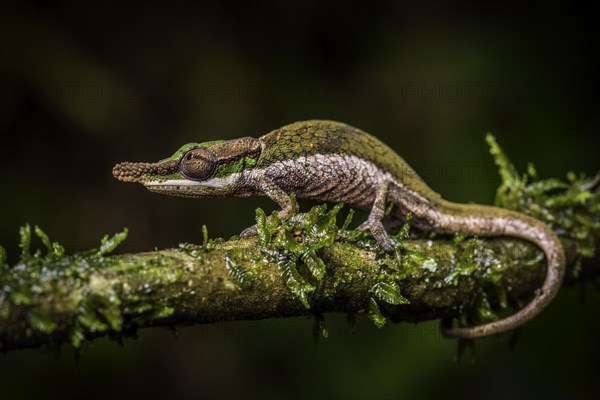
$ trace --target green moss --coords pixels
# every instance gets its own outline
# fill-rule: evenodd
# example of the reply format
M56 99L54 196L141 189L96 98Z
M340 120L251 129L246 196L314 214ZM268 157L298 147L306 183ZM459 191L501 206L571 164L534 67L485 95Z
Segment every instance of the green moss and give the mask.
M228 255L225 260L225 267L230 276L232 276L239 286L244 289L248 289L252 287L253 283L253 278L251 274L244 268L237 263Z
M278 217L278 212L276 211L268 218L262 209L258 208L256 212L257 231L259 243L261 246L265 248L270 245L272 238L280 225L280 221Z
M562 236L573 240L576 245L576 252L580 258L592 258L596 251L595 240L598 236L600 231L600 192L597 188L600 181L600 173L592 178L569 172L566 181L555 179L539 180L534 166L530 164L526 172L521 176L496 142L493 136L488 135L486 139L498 167L502 182L496 194L496 205L528 214L546 223ZM579 269L575 268L572 273L575 277L578 273Z
M313 339L315 343L321 338L327 339L329 335L329 332L324 316L319 313L314 315L313 332Z
M260 252L267 260L276 262L284 280L288 288L302 303L306 308L310 308L310 298L326 273L325 265L319 254L322 249L331 246L337 238L339 230L336 224L336 217L343 205L339 204L328 210L326 205L314 206L308 213L300 214L294 214L287 220L280 220L275 212L269 219L262 210L258 209L256 213L256 218ZM299 267L303 267L308 270L310 277L304 277L299 271ZM292 208L297 211L297 204L292 196Z
M202 224L202 244L200 245L195 244L191 243L180 243L178 248L190 256L197 260L201 260L206 252L213 250L218 244L223 243L223 238L214 238L216 239L209 238L207 226Z
M165 318L173 314L174 309L168 305L167 299L158 301L151 294L155 291L166 290L181 279L183 267L172 267L174 261L158 255L137 267L135 277L125 282L118 277L120 272L131 272L131 260L107 256L127 237L127 229L110 237L103 237L98 248L66 256L63 246L50 240L47 234L36 226L34 232L42 247L32 252L32 233L29 224L20 229L21 258L15 267L0 262L0 323L11 317L11 309L17 306L20 311L20 323L25 324L21 332L48 334L55 332L67 332L56 337L59 342L68 339L76 349L88 338L103 332L116 337L122 333L126 326L130 328L149 319ZM56 319L61 315L71 315L69 320ZM52 296L50 303L47 296Z
M379 328L383 327L386 324L387 320L382 314L376 301L372 298L370 298L368 308L368 316L371 321Z
M114 236L110 237L106 235L101 239L101 243L98 249L95 254L96 257L100 257L113 251L127 238L128 231L126 227L123 232L115 234Z
M496 205L528 214L548 224L561 236L573 240L578 258L591 257L596 253L595 243L600 233L600 192L597 188L600 177L588 178L569 173L566 181L555 179L540 180L534 166L529 164L525 173L520 174L490 134L486 138L499 171L502 181L496 195ZM490 321L498 318L490 299L502 309L507 307L507 299L501 280L504 273L515 260L520 260L522 268L531 268L535 270L544 259L543 253L538 249L519 242L515 243L510 258L503 259L477 239L458 235L454 239L456 260L454 269L446 275L442 284L458 284L460 279L467 278L474 279L478 291L472 302L461 307L462 312L459 318L459 325L466 326ZM575 268L571 273L576 276L579 270ZM527 264L521 260L531 260Z
M204 248L207 248L213 244L209 241L208 229L206 225L202 225L202 234L203 238L202 245Z
M379 310L378 302L381 302L396 306L410 304L410 300L403 296L400 289L401 282L407 277L409 272L402 263L402 259L401 254L397 253L390 257L382 257L377 260L380 267L376 282L370 290L369 309L368 315L377 327L381 327L386 323L386 319Z
M195 259L200 260L203 258L205 251L206 253L206 248L205 246L189 243L180 243L178 247L178 248L186 254L194 258Z
M33 312L30 312L27 317L28 317L28 322L30 327L35 330L46 334L50 334L57 328L57 324L52 321L46 316L40 315Z
M400 294L400 288L397 282L391 280L387 282L383 280L376 283L372 290L375 298L386 303L394 305L404 304L408 304L411 302Z
M320 256L320 252L337 241L356 244L363 248L377 248L380 252L381 270L377 281L371 290L372 295L371 302L381 301L393 305L408 304L409 302L400 292L399 281L403 278L397 269L398 259L390 261L368 232L356 230L347 231L354 213L351 209L341 228L337 226L336 218L343 205L338 204L329 209L326 204L313 207L308 213L295 213L287 220L281 221L275 212L271 217L267 217L263 211L258 209L256 215L259 247L263 255L270 261L276 262L287 286L291 291L307 309L311 309L311 297L325 277L327 272L325 264ZM378 310L374 312L369 305L369 315L377 326L382 326L385 322L385 318ZM396 246L404 238L408 237L409 227L407 223L394 238ZM296 210L298 206L292 197L292 207ZM350 266L353 262L350 256L346 262ZM301 273L305 269L308 276ZM335 286L342 283L338 281Z
M309 250L301 254L300 260L306 265L312 276L319 282L322 280L325 274L325 265L322 259L318 256L314 250Z
M7 255L6 251L4 247L0 245L0 271L6 268L7 268Z
M31 229L28 223L19 229L20 239L19 247L21 248L21 261L22 261L30 257L31 234Z

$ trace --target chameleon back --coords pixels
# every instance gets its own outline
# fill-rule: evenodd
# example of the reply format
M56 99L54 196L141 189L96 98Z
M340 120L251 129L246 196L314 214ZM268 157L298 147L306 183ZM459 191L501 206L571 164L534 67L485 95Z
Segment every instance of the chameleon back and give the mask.
M304 156L305 157L321 154L355 155L374 164L383 171L391 174L401 183L422 193L430 193L432 199L439 196L425 184L411 167L391 148L373 136L359 129L343 123L325 120L310 120L297 122L284 126L265 135L259 139L264 145L257 168L265 167L275 162L289 160Z

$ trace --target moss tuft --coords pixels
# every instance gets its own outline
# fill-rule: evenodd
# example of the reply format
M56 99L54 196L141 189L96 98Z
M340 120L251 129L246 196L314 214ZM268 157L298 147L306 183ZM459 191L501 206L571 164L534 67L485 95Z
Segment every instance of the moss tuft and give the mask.
M595 240L600 233L600 191L598 187L600 180L600 173L593 177L588 177L569 172L566 180L550 179L539 179L534 166L530 163L526 172L521 176L492 136L488 135L487 140L499 171L502 181L496 195L496 205L528 214L548 224L562 237L572 239L575 243L579 258L592 258L596 251ZM571 271L575 278L581 269L576 268Z
M28 224L20 228L20 239L21 255L19 263L13 267L6 264L4 252L0 268L0 323L8 323L7 318L15 318L10 309L20 309L18 323L24 324L21 330L24 334L36 332L48 335L58 332L63 333L56 336L57 345L67 340L77 349L85 340L104 333L115 337L121 335L126 325L128 329L149 319L165 318L173 314L174 309L167 306L166 300L157 302L150 294L154 291L167 290L169 286L180 279L183 271L181 267L165 267L174 263L160 255L141 265L139 275L131 275L140 280L123 281L119 277L121 272L130 272L132 255L129 259L107 256L127 237L127 229L110 237L104 235L98 248L66 256L64 246L50 240L47 234L36 225L33 231L43 246L32 252L32 230ZM132 285L145 285L145 290L132 290ZM61 319L61 315L69 315L69 319Z
M287 220L280 220L275 212L269 219L261 209L257 210L256 217L259 247L261 254L268 260L276 262L288 288L302 303L306 308L310 308L311 296L323 279L326 273L325 265L319 254L322 249L331 246L338 237L339 229L336 224L336 217L343 205L339 204L328 210L327 205L323 204L312 208L309 212L301 214L294 214ZM305 277L300 273L299 268L306 268L311 276ZM292 208L297 211L297 204L292 196Z

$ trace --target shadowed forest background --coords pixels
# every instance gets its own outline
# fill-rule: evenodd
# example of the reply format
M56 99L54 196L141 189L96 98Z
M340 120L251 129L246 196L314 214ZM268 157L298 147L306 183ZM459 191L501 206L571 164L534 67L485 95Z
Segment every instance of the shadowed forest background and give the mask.
M129 227L130 235L118 251L137 252L201 241L203 223L212 237L230 237L253 223L256 206L271 211L276 207L266 199L189 200L155 195L138 186L119 183L111 176L112 165L122 161L156 161L171 155L182 143L261 135L293 121L316 118L341 120L376 135L403 156L437 192L454 201L492 203L499 180L483 136L490 130L521 171L532 161L542 177L563 177L570 170L594 175L599 169L600 24L596 2L503 3L475 8L467 3L426 1L338 4L219 2L209 5L177 5L151 2L87 4L63 1L0 5L0 152L0 242L7 250L11 264L18 260L18 227L27 222L38 225L70 252L96 247L102 235ZM597 377L600 295L590 284L567 287L543 314L523 329L514 352L509 349L508 336L477 341L477 361L453 363L457 342L440 338L437 323L388 325L378 331L365 316L359 316L355 334L347 325L345 315L326 315L330 337L314 344L311 319L300 318L181 327L176 336L164 329L141 330L138 339L126 339L123 347L104 338L84 347L78 366L68 348L57 358L51 352L19 351L0 356L0 399L47 398L161 398L301 397L386 398L394 397L529 398L593 398L600 388Z

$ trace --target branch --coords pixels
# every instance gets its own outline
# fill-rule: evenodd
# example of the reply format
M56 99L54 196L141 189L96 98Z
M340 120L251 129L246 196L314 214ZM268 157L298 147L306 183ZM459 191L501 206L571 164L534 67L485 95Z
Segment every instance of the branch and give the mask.
M418 321L457 316L462 324L478 323L495 318L495 311L509 312L508 307L527 301L541 284L546 268L543 253L534 244L510 238L477 239L460 236L427 237L405 225L392 239L397 251L391 255L381 252L373 240L361 232L347 229L349 219L340 227L335 223L340 205L329 209L319 205L305 214L296 214L290 221L279 221L276 215L268 219L261 210L257 211L258 237L250 239L209 240L205 231L204 245L181 244L179 248L138 254L108 255L127 236L125 232L103 239L99 248L74 255L66 255L61 245L53 242L36 226L34 231L46 250L31 252L31 230L28 225L21 229L21 261L15 266L7 265L5 251L0 246L0 343L3 350L56 345L69 342L77 348L84 341L105 335L117 339L134 333L138 328L154 326L176 326L219 321L313 315L322 322L321 314L330 312L365 313L380 327L387 321ZM596 188L598 180L570 176L567 183L556 180L537 181L534 169L520 177L492 141L491 143L504 180L496 198L499 205L523 211L550 224L561 236L568 259L568 281L588 279L600 273L598 249L600 244L600 189Z
M496 293L504 291L509 299L523 299L540 285L545 269L542 253L535 247L525 242L507 239L487 240L470 239L457 244L451 240L410 240L400 244L402 259L378 258L377 252L346 243L336 243L322 250L321 257L328 271L310 300L311 308L307 309L293 292L287 287L277 262L267 262L258 267L255 262L263 257L256 239L234 240L214 245L212 249L195 248L164 250L158 252L101 257L91 262L82 257L67 258L67 266L45 271L30 265L18 265L12 270L24 286L32 285L31 279L24 272L35 271L37 289L27 292L14 290L2 298L3 322L0 328L1 347L6 350L70 341L77 345L81 340L105 334L118 337L140 327L206 323L227 320L284 317L332 312L359 313L369 309L374 287L379 283L382 263L405 274L400 291L410 304L385 305L382 312L393 321L409 320L416 321L456 316L458 311L475 303L484 286L495 287ZM600 264L596 258L582 264L579 277L589 277L600 273ZM238 269L247 271L250 287L245 288L231 267L233 257ZM565 240L571 273L577 259L572 242ZM485 269L476 267L483 259L487 260Z

